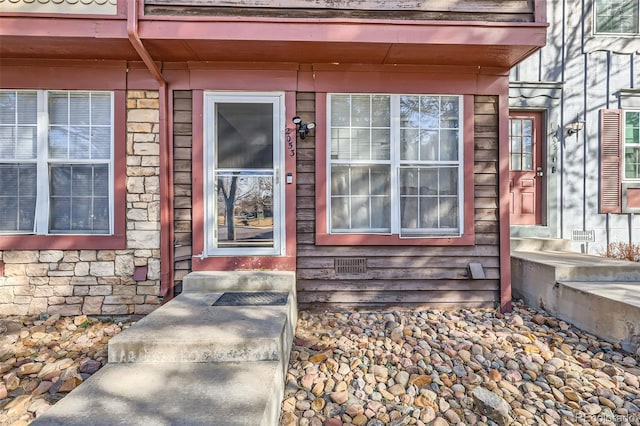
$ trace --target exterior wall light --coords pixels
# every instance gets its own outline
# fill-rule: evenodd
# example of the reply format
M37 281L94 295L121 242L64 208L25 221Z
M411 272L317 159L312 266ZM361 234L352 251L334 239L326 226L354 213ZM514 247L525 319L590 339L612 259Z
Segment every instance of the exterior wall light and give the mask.
M571 135L579 133L584 127L585 122L583 121L577 120L575 121L570 123L565 126L568 135L571 136Z
M296 116L297 117L293 117L292 122L298 127L298 131L300 138L301 139L305 139L308 132L316 127L316 124L313 122L308 123L304 123L300 117Z

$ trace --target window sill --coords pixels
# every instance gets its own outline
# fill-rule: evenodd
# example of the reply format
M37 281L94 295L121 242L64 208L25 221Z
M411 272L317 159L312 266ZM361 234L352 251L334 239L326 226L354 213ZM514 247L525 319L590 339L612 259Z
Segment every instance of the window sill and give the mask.
M397 235L382 235L360 234L336 234L316 233L316 245L356 246L392 246L396 245L401 246L430 246L453 245L465 246L466 245L474 245L476 236L472 233L466 233L459 237L409 238L401 238Z
M97 250L112 249L126 249L126 239L125 235L96 236L90 235L74 236L66 235L6 235L0 237L0 250L66 250L93 249Z

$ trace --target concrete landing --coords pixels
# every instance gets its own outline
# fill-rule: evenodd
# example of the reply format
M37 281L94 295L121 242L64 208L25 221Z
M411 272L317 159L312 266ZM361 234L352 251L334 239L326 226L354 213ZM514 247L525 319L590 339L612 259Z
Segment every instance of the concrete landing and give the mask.
M280 406L282 399L277 400L271 396L282 394L283 380L278 361L262 362L211 364L199 363L119 364L108 364L70 394L54 405L41 417L32 422L33 426L90 426L143 425L147 426L176 425L201 425L240 426L255 425L272 426L277 424Z
M294 273L248 272L213 272L186 275L183 282L184 292L112 339L108 344L109 363L34 422L35 426L56 425L261 425L268 426L277 424L284 392L284 377L291 349L297 316L295 292L295 277ZM253 305L221 306L213 304L226 292L242 293L271 292L288 294L285 304L263 304L269 297L252 295L241 300Z
M603 339L620 345L626 350L634 354L640 347L640 263L632 262L576 253L552 251L511 251L512 287L514 297L523 299L528 305L547 312Z
M153 312L141 320L128 332L114 336L108 344L109 363L136 362L142 363L153 362L218 362L279 360L288 359L287 347L292 338L292 330L289 331L287 313L290 306L211 306L224 293L189 293L180 295L160 309Z

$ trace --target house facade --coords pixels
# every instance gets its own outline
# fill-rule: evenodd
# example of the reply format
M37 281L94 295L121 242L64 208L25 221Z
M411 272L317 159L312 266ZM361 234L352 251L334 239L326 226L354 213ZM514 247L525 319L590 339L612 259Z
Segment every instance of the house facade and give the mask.
M601 0L564 2L547 1L549 28L545 47L511 70L509 103L511 120L512 159L510 164L512 205L511 230L513 236L573 239L573 248L577 251L599 254L605 252L609 243L639 243L640 239L640 223L636 215L640 210L640 172L638 168L640 97L640 36L637 0L619 1Z
M98 0L82 2L0 1L0 199L0 314L145 314L180 291L181 279L191 271L274 270L296 271L298 302L302 307L451 306L510 306L509 225L509 69L545 45L546 36L545 4L540 1L384 1L306 2L301 0L243 1Z

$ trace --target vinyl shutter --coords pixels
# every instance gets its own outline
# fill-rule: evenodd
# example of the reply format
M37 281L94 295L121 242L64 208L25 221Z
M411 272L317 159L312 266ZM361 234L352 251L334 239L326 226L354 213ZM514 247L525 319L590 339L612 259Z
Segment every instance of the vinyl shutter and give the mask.
M600 118L601 120L600 133L601 137L600 144L600 213L621 213L621 187L622 165L622 111L615 109L602 109Z

